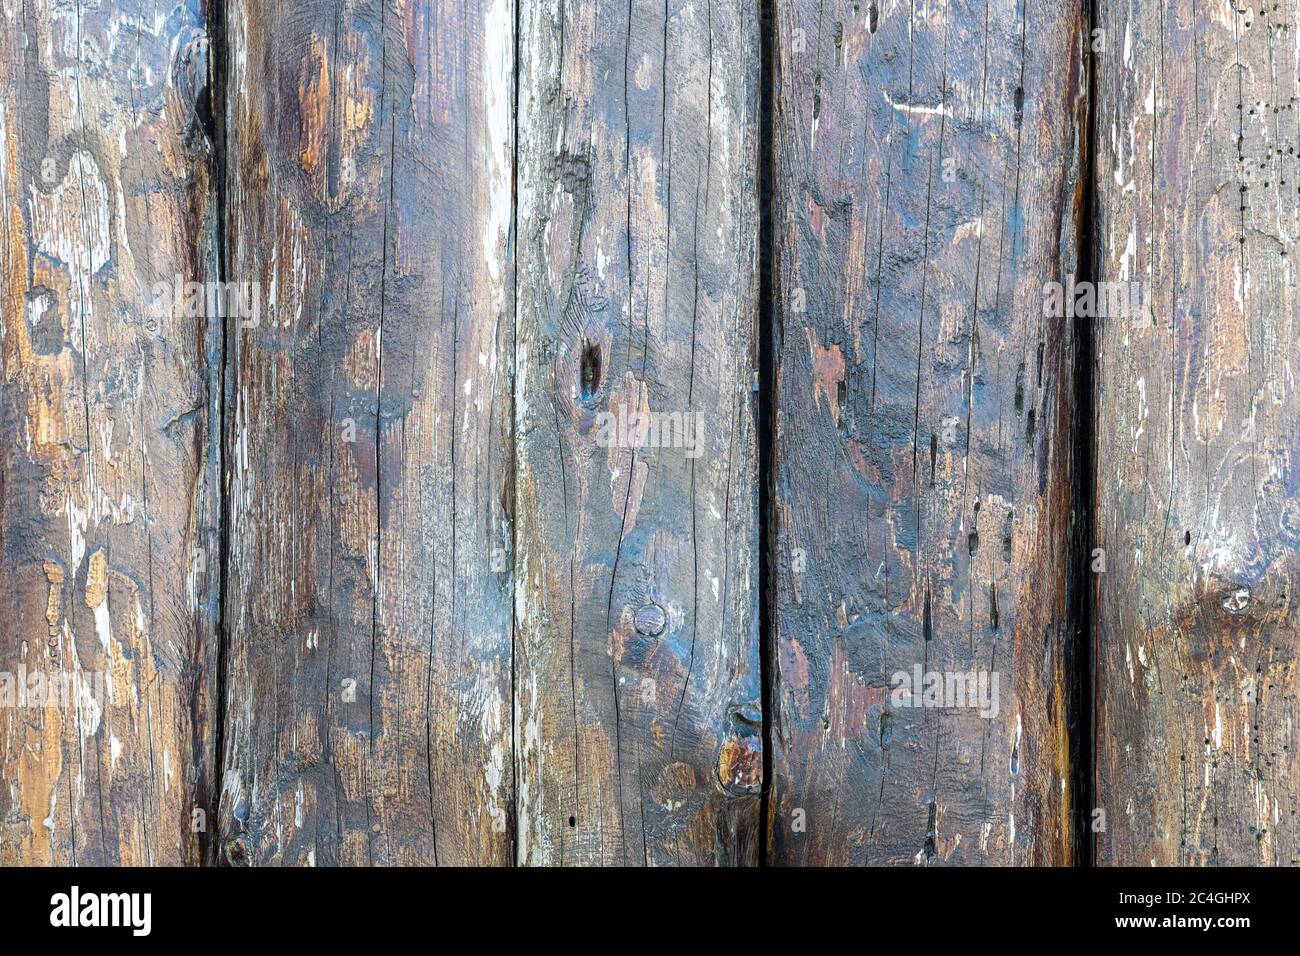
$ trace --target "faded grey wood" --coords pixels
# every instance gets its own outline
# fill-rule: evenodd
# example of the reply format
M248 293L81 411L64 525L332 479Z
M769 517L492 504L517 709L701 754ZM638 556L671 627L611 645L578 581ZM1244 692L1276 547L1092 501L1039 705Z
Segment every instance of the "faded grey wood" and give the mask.
M166 11L133 1L98 4L43 0L0 7L0 284L0 663L0 865L196 865L210 829L219 587L219 391L214 387L221 321L212 310L189 307L185 285L216 280L214 153L203 119L207 95L208 45L201 8L185 4Z
M1293 250L1299 229L1297 3L1099 0L1095 20L1065 1L774 0L773 116L760 115L759 3L229 0L208 38L206 6L28 0L0 6L0 546L0 864L757 864L762 832L769 864L1064 864L1080 860L1076 821L1091 820L1096 864L1296 864L1300 770L1293 758L1300 497ZM996 676L998 708L898 706L896 678L913 671ZM1089 271L1143 312L1094 317L1095 365L1046 290ZM758 172L771 121L775 329L758 330ZM773 538L768 713L760 681L758 531L767 519ZM774 409L773 514L760 516L757 414ZM219 278L250 287L256 314L221 316L200 299ZM87 681L76 700L28 705L33 671ZM1093 701L1078 699L1090 662L1076 633L1081 587L1095 603ZM758 336L773 335L774 392L758 393ZM774 745L764 781L764 716ZM1098 155L1085 155L1090 108Z
M688 864L756 862L762 755L758 643L755 329L757 297L758 25L755 4L734 2L551 5L524 0L521 10L518 169L517 425L515 714L518 791L518 861L522 864ZM676 416L682 428L637 434L634 415Z
M812 2L777 0L775 50L776 318L773 774L768 841L772 864L1066 864L1074 860L1068 703L1075 678L1066 579L1072 482L1073 376L1077 348L1069 321L1044 316L1043 285L1075 270L1086 88L1082 66L1084 18L1077 4ZM984 706L904 706L917 669L923 674L986 676Z
M263 312L259 326L232 328L227 339L230 555L225 617L229 634L221 827L226 862L287 865L498 864L510 862L513 803L511 682L512 402L513 321L511 252L514 12L509 0L328 3L237 1L226 6L229 75L227 260L230 277L260 282Z
M1300 229L1300 172L1297 168L1297 3L1101 2L1097 15L1109 52L1098 60L1097 250L1100 276L1150 306L1149 312L1098 319L1096 546L1104 551L1105 572L1096 577L1096 793L1105 826L1095 834L1097 863L1125 865L1295 865L1298 860L1300 764L1294 753L1300 622L1300 403L1294 381L1300 346L1294 261Z

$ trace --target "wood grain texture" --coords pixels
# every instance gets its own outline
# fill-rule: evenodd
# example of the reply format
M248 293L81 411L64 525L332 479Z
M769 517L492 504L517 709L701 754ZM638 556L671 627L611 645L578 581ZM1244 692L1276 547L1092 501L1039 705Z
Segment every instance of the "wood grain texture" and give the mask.
M219 346L219 319L191 314L169 293L176 285L215 277L213 151L202 121L207 97L207 42L202 4L85 3L7 2L0 9L0 210L2 214L0 340L0 728L0 865L194 865L204 850L207 797L213 771L214 705L209 689L216 658L218 455L214 418L219 396L207 383Z
M762 755L757 615L756 354L758 23L754 4L734 1L547 4L526 0L521 7L518 165L516 735L520 864L734 864L756 862Z
M1134 865L1297 864L1299 773L1293 734L1299 685L1300 405L1294 378L1300 349L1295 262L1300 224L1300 171L1297 167L1297 44L1300 10L1296 3L1102 2L1098 12L1111 49L1098 72L1098 260L1102 279L1140 285L1153 321L1107 318L1098 325L1096 544L1105 551L1106 571L1096 579L1096 791L1108 827L1096 835L1097 863Z
M773 864L1064 864L1072 860L1067 701L1071 688L1066 581L1070 496L1074 341L1068 322L1043 317L1043 284L1074 271L1080 132L1086 94L1081 66L1084 23L1076 3L936 2L780 2L776 3L775 179L776 183L775 688L770 846ZM915 670L987 675L998 682L998 707L905 707L896 673Z
M229 637L222 822L226 862L287 865L478 864L509 862L511 854L511 363L514 352L510 241L514 15L508 0L483 4L446 0L279 3L251 0L228 5L229 108L228 274L261 283L263 311L256 328L233 328L229 343L230 553L226 615Z
M1300 768L1292 744L1300 677L1300 409L1294 264L1300 219L1300 1L1076 0L278 0L187 0L157 8L131 0L0 0L0 865L946 865L1294 865L1300 862ZM1078 319L1051 284L1098 279ZM772 254L771 300L760 304L761 253ZM939 700L912 684L917 673L940 679ZM768 59L758 18L774 14Z

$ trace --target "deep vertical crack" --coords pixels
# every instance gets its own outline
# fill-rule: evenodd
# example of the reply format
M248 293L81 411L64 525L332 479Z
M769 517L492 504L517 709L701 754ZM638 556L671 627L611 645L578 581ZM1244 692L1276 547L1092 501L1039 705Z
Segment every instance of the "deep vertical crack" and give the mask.
M218 414L217 425L219 520L218 586L216 636L218 642L215 691L217 697L211 779L212 783L205 810L208 825L200 842L203 865L219 863L220 833L220 803L223 787L226 710L227 656L229 645L228 625L226 613L229 573L230 501L227 471L228 454L226 422L228 359L229 351L224 317L218 317L216 381L209 375L209 387L216 389ZM215 233L217 281L224 284L228 271L226 251L227 172L227 113L228 55L226 37L226 0L209 0L207 15L209 50L208 98L213 132L213 174L216 200Z
M1091 567L1095 533L1095 397L1094 393L1095 337L1092 318L1076 315L1073 320L1074 352L1074 385L1072 497L1072 532L1069 562L1068 619L1073 625L1071 656L1073 678L1070 699L1070 753L1075 866L1091 866L1094 858L1092 819L1096 801L1095 788L1094 605L1098 580ZM1086 94L1080 133L1081 206L1077 238L1077 278L1080 285L1094 282L1097 270L1094 215L1097 203L1095 171L1097 60L1090 47L1097 25L1098 0L1089 0L1081 46Z
M518 229L519 127L522 0L514 0L513 75L511 118L511 220L509 241L512 335L511 343L512 355L510 378L510 509L509 522L511 571L509 577L511 624L511 657L510 661L511 715L512 811L509 821L511 844L511 865L520 865L518 768L519 762L517 699L517 643L518 627L516 593L519 583L517 570L518 460L517 399L516 388L519 381L517 364L519 331L518 326Z
M768 827L772 777L772 718L775 711L775 590L772 576L775 540L774 473L775 457L773 429L775 398L775 253L774 208L775 119L774 96L777 70L775 0L759 0L760 45L759 62L759 239L758 370L757 432L758 446L759 606L760 671L762 694L762 737L763 759L758 843L760 867L768 864Z

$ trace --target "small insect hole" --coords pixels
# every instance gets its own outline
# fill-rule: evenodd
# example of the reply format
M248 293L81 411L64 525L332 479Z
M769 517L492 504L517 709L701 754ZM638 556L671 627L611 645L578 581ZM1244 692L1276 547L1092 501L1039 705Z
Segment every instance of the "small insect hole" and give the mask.
M601 348L597 343L589 342L584 342L580 364L580 378L581 396L583 400L590 400L599 389L601 381Z

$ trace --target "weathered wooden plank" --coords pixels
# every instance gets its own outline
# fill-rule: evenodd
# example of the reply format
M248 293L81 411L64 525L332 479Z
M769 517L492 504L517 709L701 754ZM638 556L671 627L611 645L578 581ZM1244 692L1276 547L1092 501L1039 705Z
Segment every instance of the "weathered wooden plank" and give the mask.
M239 0L228 5L229 103L228 273L260 284L264 307L258 327L233 329L229 345L230 545L228 696L221 820L226 861L274 864L504 863L511 855L511 363L514 351L510 244L514 13L508 0L484 4L447 0L270 3Z
M219 318L175 296L177 285L215 279L213 152L206 130L207 44L202 3L162 8L143 3L81 4L66 0L41 0L0 7L0 208L2 212L0 342L0 739L0 864L123 865L196 863L201 855L212 768L213 702L206 679L216 658L218 446L214 424L220 393L208 384L219 345Z
M1086 96L1081 63L1084 24L1078 4L955 1L925 4L778 0L775 123L776 232L775 697L770 845L773 864L1061 864L1072 860L1067 701L1070 690L1066 576L1070 506L1074 339L1067 321L1044 317L1043 284L1074 270L1080 131ZM985 674L984 714L949 695L924 702L925 674Z
M735 1L554 5L528 0L521 6L518 170L516 731L519 863L755 863L761 771L761 701L757 631L755 380L758 28L755 4Z
M1098 13L1110 47L1098 71L1098 253L1100 278L1119 284L1121 298L1150 304L1150 314L1111 314L1098 320L1096 524L1106 572L1097 576L1097 799L1107 827L1096 835L1096 860L1103 864L1296 864L1300 770L1293 739L1299 672L1300 404L1293 375L1300 344L1294 259L1300 227L1300 172L1297 168L1297 3L1102 2Z

